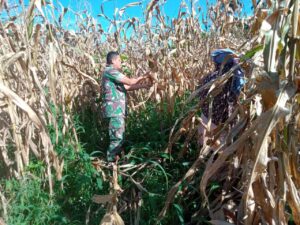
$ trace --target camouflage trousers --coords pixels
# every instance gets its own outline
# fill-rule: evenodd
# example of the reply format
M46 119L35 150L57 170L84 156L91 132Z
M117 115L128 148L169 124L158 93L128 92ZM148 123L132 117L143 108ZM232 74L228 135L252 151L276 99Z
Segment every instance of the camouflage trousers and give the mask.
M124 140L125 124L125 118L123 117L110 117L112 118L107 118L108 120L108 126L109 140L110 140L107 152L107 160L109 161L113 161L116 155L120 153L121 152L121 148Z

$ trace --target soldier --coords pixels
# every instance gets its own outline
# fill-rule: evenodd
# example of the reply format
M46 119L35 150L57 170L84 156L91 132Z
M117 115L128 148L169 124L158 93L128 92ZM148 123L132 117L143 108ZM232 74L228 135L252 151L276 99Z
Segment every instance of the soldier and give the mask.
M108 120L108 124L110 143L107 152L107 159L109 162L113 162L117 161L120 157L121 149L123 141L125 129L126 105L126 95L127 91L140 89L143 88L148 88L152 86L152 83L140 83L150 77L150 75L138 77L139 78L130 78L121 73L121 59L119 53L113 51L108 53L106 59L107 65L103 74L102 81L102 107L103 117Z

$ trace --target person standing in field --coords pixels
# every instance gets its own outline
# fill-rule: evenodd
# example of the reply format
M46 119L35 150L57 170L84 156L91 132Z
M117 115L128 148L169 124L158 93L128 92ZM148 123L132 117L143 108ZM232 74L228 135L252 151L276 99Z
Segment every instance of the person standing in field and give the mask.
M235 52L230 49L217 49L211 52L211 58L215 65L215 71L206 76L201 83L200 87L224 75L233 68L235 68L232 73L234 74L227 80L219 94L218 94L212 99L212 103L211 128L213 130L219 125L226 122L233 110L237 104L238 98L243 87L245 83L244 72L239 64L239 56ZM200 125L199 131L200 137L200 145L204 144L203 143L203 136L205 128L208 124L209 112L209 106L208 95L209 87L199 93L200 100L205 100L201 109L201 118L204 125ZM225 134L223 133L217 142L217 145L224 141Z
M117 161L120 157L123 142L124 138L125 126L126 111L127 106L126 99L127 91L136 90L143 88L149 88L152 86L152 82L150 83L144 82L147 78L151 78L150 75L138 77L139 78L130 78L124 75L121 71L122 67L121 63L121 59L119 53L114 51L112 51L107 54L106 61L107 64L102 77L101 91L102 101L102 109L103 117L107 120L108 124L109 141L109 146L107 152L107 158L108 162L113 162Z

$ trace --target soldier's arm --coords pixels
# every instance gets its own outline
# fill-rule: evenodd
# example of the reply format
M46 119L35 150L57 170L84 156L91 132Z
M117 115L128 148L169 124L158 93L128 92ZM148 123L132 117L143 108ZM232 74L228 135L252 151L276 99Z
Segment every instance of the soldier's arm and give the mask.
M148 76L142 76L135 78L130 78L128 77L116 70L111 70L109 74L106 74L106 76L118 83L122 83L122 84L130 86L135 85L144 80L148 78Z
M121 80L120 78L120 82L127 86L135 86L140 82L143 80L147 79L148 78L147 76L143 76L136 78L130 78L126 76L124 76L124 78L123 76Z
M142 84L136 83L138 84L130 85L124 85L125 89L128 91L136 90L144 88L147 89L151 87L153 85L151 84Z
M125 89L130 91L133 90L137 90L142 88L149 89L153 84L154 79L150 73L146 73L145 75L137 78L138 79L140 79L137 83L129 85L128 84L124 84ZM144 81L146 82L143 82Z
M126 76L118 71L111 71L109 75L108 76L113 80L116 82L121 83L123 84L126 90L135 90L143 88L148 88L152 86L152 76L149 74L135 78L130 78ZM147 83L140 83L143 81L147 79L150 78L151 82L151 84Z

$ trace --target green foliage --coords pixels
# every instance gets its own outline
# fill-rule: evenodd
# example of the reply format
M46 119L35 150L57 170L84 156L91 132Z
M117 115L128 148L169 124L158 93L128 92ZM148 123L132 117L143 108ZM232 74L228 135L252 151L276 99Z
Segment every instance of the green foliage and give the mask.
M93 111L90 107L83 107L72 117L81 144L76 146L72 131L63 133L63 115L61 110L56 110L52 106L52 114L56 119L56 129L52 125L48 127L49 132L55 151L64 159L63 178L55 181L54 196L48 195L47 179L44 175L46 170L44 162L32 159L26 170L28 174L24 180L20 181L13 180L5 181L5 193L11 201L8 218L10 224L69 224L75 225L84 224L87 218L90 218L89 225L98 225L105 212L105 206L93 203L91 199L94 194L101 195L109 193L109 184L96 169L92 166L90 158L95 156L105 159L106 151L106 146L108 142L104 123L101 119L98 112ZM120 206L125 202L132 204L135 200L131 193L140 193L142 200L140 204L140 224L149 225L154 224L158 215L163 207L166 196L171 186L177 182L189 168L197 155L195 149L191 144L189 152L184 159L178 159L176 152L171 155L164 152L169 140L169 133L176 120L185 108L183 99L178 98L175 102L174 112L170 115L167 105L156 105L152 103L147 103L145 108L129 113L126 123L126 135L124 147L126 152L125 160L133 164L147 163L147 167L134 175L134 179L139 182L146 191L142 191L127 177L119 176L119 185L125 190L120 197ZM202 174L200 169L196 179L196 183L190 184L183 182L173 205L161 224L182 224L191 220L193 212L200 211L201 202L198 191L199 178ZM126 224L130 224L136 214L135 208L129 207L121 215ZM184 196L185 191L192 192L193 196ZM198 215L197 220L205 220L205 216ZM178 141L178 149L184 143Z
M79 139L87 153L91 154L91 156L103 157L104 159L106 152L106 146L108 146L108 133L106 129L105 123L100 117L101 114L100 109L100 105L98 111L91 110L91 107L86 107L82 110L78 111L76 116L80 129L78 133Z
M57 182L57 186L58 194L57 198L59 203L62 207L64 213L72 222L72 224L82 224L83 221L85 221L86 215L90 207L95 207L91 201L92 196L96 193L103 192L104 190L108 191L108 184L103 181L102 177L98 173L93 167L90 161L89 155L85 151L80 151L77 155L76 160L72 161L66 163L65 170L65 174L63 178L60 182ZM92 217L100 219L104 212L103 210L97 213ZM63 185L63 189L59 188Z
M263 50L263 48L264 46L260 44L256 46L249 51L244 54L246 55L241 56L241 60L244 61L251 58L258 52L262 50Z
M108 182L104 183L101 176L92 165L87 149L91 146L94 146L90 148L94 150L97 143L97 134L101 133L101 130L92 135L97 129L96 128L98 119L96 118L95 114L87 114L92 111L86 112L87 117L81 114L74 116L74 121L75 127L78 133L86 138L88 138L86 146L74 146L73 134L70 131L63 135L62 132L62 112L58 113L57 117L58 125L58 142L54 145L55 149L59 154L65 160L63 176L62 180L56 182L56 191L57 195L56 198L59 205L61 205L63 213L69 220L71 224L82 224L86 217L89 207L95 207L91 201L92 196L99 190L106 190L106 194L108 190ZM103 216L104 211L98 210L96 214L92 216L95 218ZM56 135L53 128L49 127L52 141L53 141ZM88 129L88 134L85 133L85 129ZM81 118L83 122L80 121Z
M177 204L173 204L173 205L176 210L177 215L180 221L180 224L183 225L184 225L183 210L181 206Z
M45 181L39 178L35 177L25 176L22 180L18 181L13 179L14 180L8 180L4 182L5 192L9 199L11 199L8 210L8 224L20 225L37 224L67 224L67 220L63 215L60 206L49 195L44 189Z
M108 190L108 183L103 181L102 177L94 168L91 163L89 154L85 151L81 145L75 146L74 136L71 131L63 134L63 118L61 110L56 110L52 107L52 115L56 117L57 127L58 132L56 132L54 126L49 126L48 128L51 140L55 150L64 160L63 176L61 180L55 180L54 196L49 195L47 184L47 180L44 176L46 169L44 162L32 159L26 169L28 174L22 181L12 180L0 180L3 184L6 197L11 200L8 212L8 224L20 225L31 224L35 225L42 224L82 224L85 220L89 208L94 209L93 217L95 222L90 224L99 224L100 219L104 213L104 209L99 210L99 207L91 202L91 196L98 192L102 191L105 195ZM74 116L75 129L79 132L83 132L83 128L79 124L79 116Z

